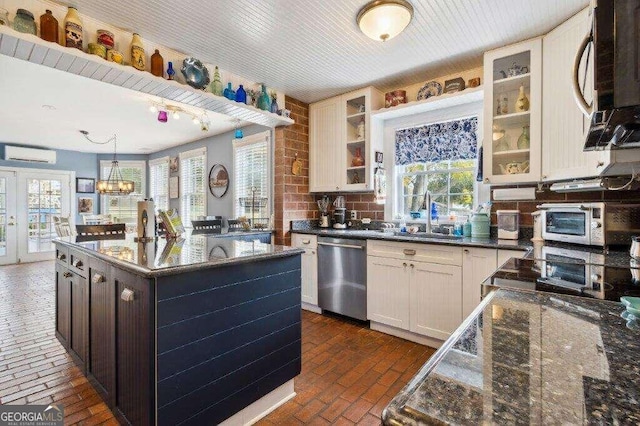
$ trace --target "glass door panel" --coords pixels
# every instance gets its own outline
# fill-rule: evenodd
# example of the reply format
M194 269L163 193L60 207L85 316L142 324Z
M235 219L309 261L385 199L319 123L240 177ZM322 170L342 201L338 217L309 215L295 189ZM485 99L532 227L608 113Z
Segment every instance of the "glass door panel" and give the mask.
M16 212L16 204L15 200L16 192L16 178L14 172L0 172L0 265L16 263L17 259Z

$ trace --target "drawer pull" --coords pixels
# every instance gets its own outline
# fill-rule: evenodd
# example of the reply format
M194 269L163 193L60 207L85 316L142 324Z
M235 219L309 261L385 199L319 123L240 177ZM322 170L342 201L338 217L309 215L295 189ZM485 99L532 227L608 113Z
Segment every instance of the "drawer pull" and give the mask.
M134 300L135 297L134 296L135 294L133 290L126 288L122 291L121 295L121 299L126 302L130 302Z
M105 282L105 277L101 274L96 273L96 274L93 275L92 282L95 284Z
M68 278L70 278L72 275L73 274L69 272L65 272L64 274L63 272L63 277Z
M73 266L79 269L82 269L83 265L83 262L81 260L77 259L72 262L72 266Z
M416 266L412 263L411 265L410 263L410 267L413 268Z
M403 253L408 256L412 256L416 255L416 250L414 249L405 249L404 248Z
M471 250L467 249L462 250L464 251L464 253L468 254L471 252L469 251Z
M57 257L57 259L62 261L66 259L66 255L62 253L59 253Z
M310 244L310 240L303 240L302 243L306 245Z
M407 267L407 263L405 262L403 262L403 267L407 268L405 267Z

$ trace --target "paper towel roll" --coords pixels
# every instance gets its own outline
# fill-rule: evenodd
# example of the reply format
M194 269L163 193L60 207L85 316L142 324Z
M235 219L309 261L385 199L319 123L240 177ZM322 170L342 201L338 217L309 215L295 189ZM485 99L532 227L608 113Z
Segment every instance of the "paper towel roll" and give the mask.
M137 234L138 238L150 238L155 237L155 212L154 205L153 201L144 200L146 201L138 201L137 208L138 206Z

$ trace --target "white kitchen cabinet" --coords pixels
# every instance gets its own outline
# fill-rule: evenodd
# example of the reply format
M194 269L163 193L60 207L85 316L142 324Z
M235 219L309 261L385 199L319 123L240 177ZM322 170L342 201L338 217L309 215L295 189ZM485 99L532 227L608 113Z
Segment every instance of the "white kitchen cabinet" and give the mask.
M542 90L542 41L540 37L484 53L484 70L485 92L484 101L483 158L484 182L488 184L510 184L539 182L541 167L541 138ZM517 110L516 104L521 86L529 101L529 108L523 111ZM518 143L519 138L527 129L529 133L529 146L523 143ZM510 74L509 69L520 69ZM506 100L501 106L500 99Z
M408 262L403 260L386 258L374 256L367 256L367 318L372 321L406 330L409 330L410 275L408 269Z
M381 151L381 141L374 143L371 137L370 111L381 108L383 101L383 95L373 87L368 87L322 101L310 105L310 192L360 192L373 190L373 175L375 167L375 151ZM364 159L364 164L353 164L353 159L359 155ZM364 126L364 134L360 134L358 130L362 122Z
M463 319L462 310L462 300L463 296L461 267L457 266L435 264L419 262L410 262L408 267L410 276L410 304L409 308L410 318L410 331L445 341L450 335L461 323Z
M589 118L584 115L577 106L573 93L573 71L574 61L581 42L591 29L591 10L587 8L565 22L543 37L543 107L542 170L542 181L551 181L593 177L601 173L609 164L611 157L610 152L604 151L583 152L586 132L589 128ZM586 87L583 91L586 96L591 96L593 88L593 51L586 72ZM582 86L585 73L585 58L583 58L580 73Z
M318 302L318 272L317 249L317 238L315 235L295 234L292 234L292 246L304 249L304 252L301 257L301 294L302 308L318 312L320 308L317 308Z
M310 105L309 138L310 145L309 159L310 157L309 177L310 192L329 192L339 190L344 184L342 179L343 175L339 171L339 165L343 163L343 151L336 149L342 140L342 129L340 125L342 115L341 110L341 98L337 97L318 102Z
M481 284L487 278L497 269L498 261L497 249L475 248L463 248L463 255L462 280L462 315L464 319L471 313L480 302L482 293Z

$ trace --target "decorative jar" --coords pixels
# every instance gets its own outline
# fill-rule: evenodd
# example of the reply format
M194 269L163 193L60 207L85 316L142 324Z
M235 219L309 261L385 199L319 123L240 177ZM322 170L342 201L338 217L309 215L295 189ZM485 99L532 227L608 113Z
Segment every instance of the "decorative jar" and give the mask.
M83 50L83 25L76 8L70 6L64 20L65 30L65 46L78 49Z
M113 49L109 49L107 52L107 60L113 62L120 64L123 64L123 54L120 52Z
M107 51L105 46L101 44L97 43L88 43L88 53L91 54L99 56L104 59L106 59Z
M524 112L529 110L530 105L529 100L526 95L524 89L524 85L520 85L519 93L517 101L515 107L515 111L518 112Z
M13 28L17 31L30 34L36 35L37 32L33 14L29 11L25 9L18 9L13 24Z
M100 29L98 30L97 31L97 43L98 43L104 46L108 49L113 49L115 46L114 38L114 34L108 30Z
M142 71L146 71L146 60L144 48L141 37L135 32L132 37L131 48L131 65L135 68Z
M238 102L242 103L246 103L246 92L243 87L243 85L239 85L239 87L235 94L235 101Z
M58 43L59 39L59 25L57 19L53 15L51 10L46 10L45 14L40 16L40 38L46 41Z
M351 166L354 167L359 167L364 166L365 162L364 158L362 157L361 148L359 147L355 149L355 154L353 158L352 157Z

